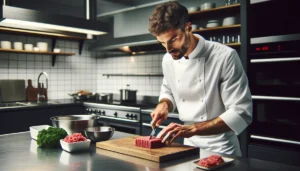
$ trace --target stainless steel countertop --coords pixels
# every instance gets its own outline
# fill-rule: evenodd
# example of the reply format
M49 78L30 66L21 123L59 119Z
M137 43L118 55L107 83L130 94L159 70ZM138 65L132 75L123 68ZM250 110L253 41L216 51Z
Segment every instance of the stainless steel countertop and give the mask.
M193 156L189 156L180 159L162 163L153 162L108 151L95 148L95 144L91 144L89 151L77 153L69 153L59 149L46 149L38 148L35 140L31 140L29 132L22 133L1 135L0 136L0 171L16 171L20 170L25 171L63 171L67 170L82 171L141 171L156 171L160 170L167 171L202 171L196 168L192 162L200 157L197 155ZM281 171L285 170L292 171L300 170L300 168L286 165L252 159L242 158L237 158L232 164L222 167L222 170L227 171L250 171L254 170L275 171ZM112 138L114 139L131 136L131 134L122 133L116 131ZM206 155L212 154L211 152L207 152Z

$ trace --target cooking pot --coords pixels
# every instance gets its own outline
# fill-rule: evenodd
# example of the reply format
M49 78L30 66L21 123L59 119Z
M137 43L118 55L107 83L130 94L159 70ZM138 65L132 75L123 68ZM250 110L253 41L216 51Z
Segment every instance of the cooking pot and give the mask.
M89 127L95 127L97 126L97 122L99 118L99 116L93 115L68 115L64 116L55 116L50 118L52 121L53 126L56 127L65 129L68 134L68 135L72 135L74 133L82 133L80 134L84 135L84 130Z
M121 89L120 92L120 99L121 101L132 102L136 102L136 96L137 90Z

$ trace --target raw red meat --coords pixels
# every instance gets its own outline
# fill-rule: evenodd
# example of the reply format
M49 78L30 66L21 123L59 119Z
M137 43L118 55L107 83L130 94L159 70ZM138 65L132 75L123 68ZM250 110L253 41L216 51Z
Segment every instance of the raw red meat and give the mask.
M86 141L87 139L80 133L75 133L72 135L66 136L64 139L64 141L70 143L82 141Z
M209 168L212 167L219 165L223 163L224 163L224 161L222 157L217 155L212 155L206 158L201 159L198 164L201 166Z
M150 149L155 148L159 148L164 146L164 143L160 142L163 140L160 138L156 138L154 137L149 140L149 136L145 136L143 137L139 137L135 139L135 145L139 147L150 148Z

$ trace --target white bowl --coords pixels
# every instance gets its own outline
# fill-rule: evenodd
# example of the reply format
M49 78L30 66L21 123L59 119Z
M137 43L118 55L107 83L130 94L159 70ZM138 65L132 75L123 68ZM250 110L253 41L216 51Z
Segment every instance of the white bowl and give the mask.
M6 49L11 49L11 42L9 41L1 41L1 48Z
M188 12L195 12L199 10L199 7L189 7L188 10Z
M216 4L215 3L211 3L207 2L208 3L201 4L200 9L202 10L206 10L211 9L216 7Z
M192 24L192 30L197 30L198 29L198 25L194 24Z
M37 52L39 51L39 48L38 47L34 47L33 50Z
M53 52L58 53L60 52L60 49L56 48L55 49L54 47Z
M30 131L31 138L37 140L37 136L39 132L40 131L44 129L47 129L52 126L46 125L39 125L37 126L33 126L29 127Z
M33 44L24 44L24 49L28 51L33 51Z
M23 50L23 43L21 42L14 42L14 49L17 50Z
M48 43L44 42L37 42L37 47L38 47L40 51L48 51Z
M223 25L222 23L223 26L232 25L236 24L236 17L227 17L223 19Z
M88 141L84 141L69 143L62 140L64 139L61 139L60 142L62 149L68 152L73 152L87 150L89 148L91 140L89 139L86 140Z

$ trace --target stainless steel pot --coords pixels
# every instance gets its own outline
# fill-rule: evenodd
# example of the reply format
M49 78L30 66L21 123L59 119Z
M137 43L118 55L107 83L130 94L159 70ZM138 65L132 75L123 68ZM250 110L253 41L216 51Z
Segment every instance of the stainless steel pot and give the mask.
M97 121L99 118L99 116L93 115L68 115L64 116L55 116L50 118L52 121L53 126L56 127L65 129L69 136L70 135L74 133L82 133L80 134L84 135L84 130L89 127L96 127L97 125Z
M121 89L120 92L120 99L121 101L132 102L136 102L136 96L137 90L131 90L125 89Z

